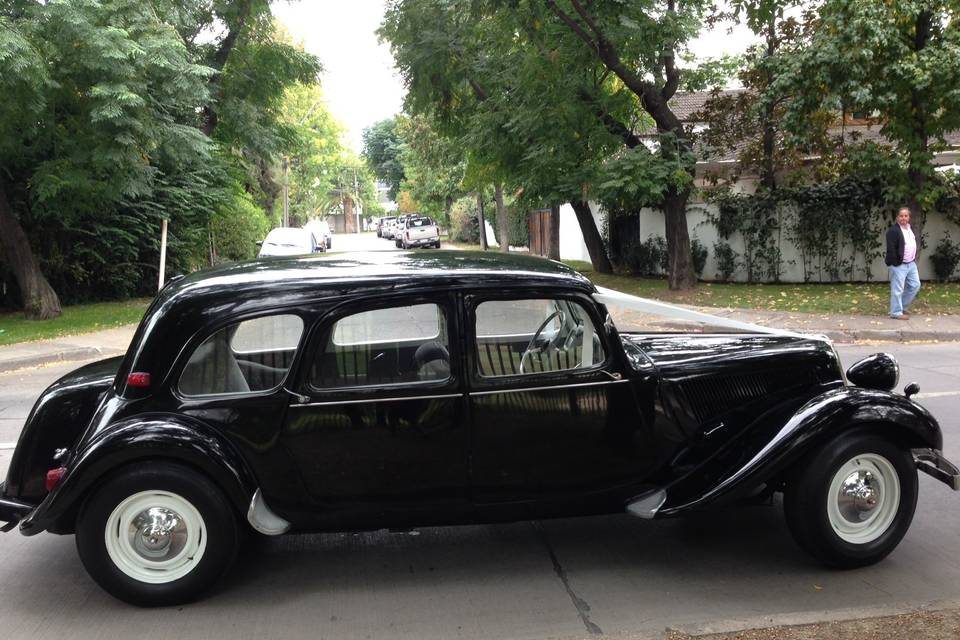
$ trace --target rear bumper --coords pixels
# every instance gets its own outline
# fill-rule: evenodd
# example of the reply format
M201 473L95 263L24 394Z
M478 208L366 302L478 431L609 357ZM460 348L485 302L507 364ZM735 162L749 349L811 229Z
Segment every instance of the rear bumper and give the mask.
M405 242L409 246L421 246L428 245L432 246L439 241L439 237L430 237L432 238L412 239Z
M960 470L952 463L945 458L939 450L933 449L917 449L913 451L914 459L918 469L943 482L949 486L955 491L960 491Z
M0 527L0 531L8 531L14 527L34 509L36 505L23 502L15 499L9 498L4 495L5 487L5 483L0 483L0 521L5 522L5 526Z

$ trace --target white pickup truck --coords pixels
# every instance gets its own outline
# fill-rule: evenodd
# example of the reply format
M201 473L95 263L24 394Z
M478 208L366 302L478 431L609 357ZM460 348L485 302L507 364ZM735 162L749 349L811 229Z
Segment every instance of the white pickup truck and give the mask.
M414 247L424 247L431 246L436 248L440 248L440 240L439 229L429 217L413 217L407 219L404 223L404 228L396 230L394 237L397 246L406 249Z

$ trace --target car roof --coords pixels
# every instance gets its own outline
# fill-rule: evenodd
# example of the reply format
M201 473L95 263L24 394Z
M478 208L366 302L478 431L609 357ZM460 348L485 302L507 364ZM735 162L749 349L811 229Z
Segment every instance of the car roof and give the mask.
M179 295L195 289L199 284L205 292L216 286L228 287L235 294L239 288L254 287L266 282L273 286L295 286L306 284L314 287L326 285L335 288L347 284L354 290L364 284L381 287L388 281L401 283L405 286L453 281L483 284L491 281L520 283L532 279L541 280L546 279L593 291L594 287L586 277L565 264L535 256L476 251L447 250L426 252L420 251L399 252L393 251L362 252L309 256L271 257L196 271L168 287L171 295Z
M144 316L121 368L118 380L124 380L129 371L167 372L189 338L211 325L243 315L254 315L280 309L321 303L333 305L359 295L383 295L441 289L479 290L488 289L502 290L523 286L548 294L552 291L569 290L591 293L596 289L587 278L567 265L535 256L476 251L434 250L411 252L389 251L262 258L205 269L171 281L160 292Z
M271 230L267 235L264 241L273 243L282 242L309 242L310 238L310 230L303 228L279 227Z

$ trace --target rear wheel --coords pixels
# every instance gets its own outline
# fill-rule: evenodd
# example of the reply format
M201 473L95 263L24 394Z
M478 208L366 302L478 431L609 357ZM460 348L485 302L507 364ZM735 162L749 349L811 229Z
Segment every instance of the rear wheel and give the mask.
M827 565L842 568L861 567L877 562L893 551L908 530L916 507L918 488L917 471L910 451L878 436L862 433L841 438L827 445L803 463L785 491L784 507L787 522L793 536L800 546Z
M88 572L101 587L118 599L141 606L156 606L178 604L194 599L219 579L229 567L237 551L239 531L236 515L222 492L200 473L175 463L153 462L124 471L106 481L85 503L78 518L76 539L79 555Z

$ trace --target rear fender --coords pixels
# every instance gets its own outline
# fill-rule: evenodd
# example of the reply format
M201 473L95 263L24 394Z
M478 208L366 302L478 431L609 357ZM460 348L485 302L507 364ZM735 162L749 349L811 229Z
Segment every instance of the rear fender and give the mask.
M702 507L720 500L743 495L778 477L800 459L843 433L868 428L909 448L942 449L942 432L937 422L926 409L902 396L890 392L853 387L843 387L819 395L806 403L770 437L766 425L755 426L752 438L732 444L740 448L735 457L731 450L726 459L737 459L720 476L719 480L691 490L691 475L683 480L684 487L667 488L667 501L657 514L667 516ZM751 454L744 463L743 448L751 442ZM723 464L725 457L721 454L711 464Z
M55 533L70 533L73 529L76 515L87 494L102 479L120 467L158 459L178 461L204 472L222 490L241 515L245 512L257 487L255 478L241 456L225 438L202 422L180 416L155 414L141 416L120 422L99 433L81 447L66 464L67 471L56 487L20 524L21 534L31 535L47 529Z

